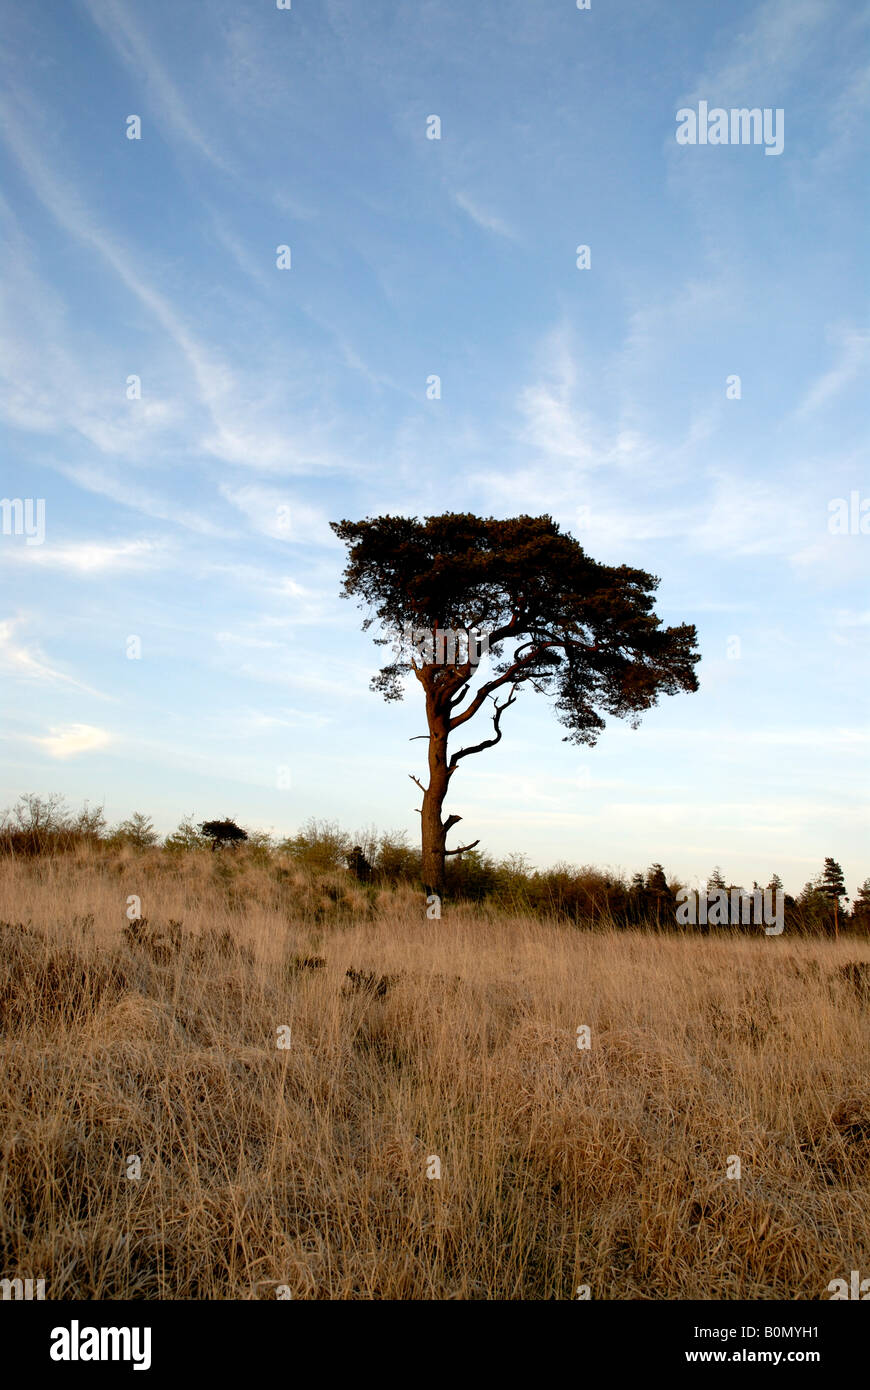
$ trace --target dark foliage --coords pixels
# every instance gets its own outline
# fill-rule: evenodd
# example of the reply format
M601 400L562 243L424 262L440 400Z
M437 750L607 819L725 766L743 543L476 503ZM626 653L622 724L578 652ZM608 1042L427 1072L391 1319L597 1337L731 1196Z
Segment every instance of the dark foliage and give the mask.
M201 834L211 841L213 851L227 844L234 845L245 841L249 838L247 832L241 828L231 819L202 822L199 827Z

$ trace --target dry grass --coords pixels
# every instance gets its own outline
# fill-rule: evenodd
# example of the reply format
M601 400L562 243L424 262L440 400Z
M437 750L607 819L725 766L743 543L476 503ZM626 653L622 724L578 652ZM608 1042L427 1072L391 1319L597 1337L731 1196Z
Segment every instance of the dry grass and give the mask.
M821 1298L832 1278L870 1270L868 944L705 939L598 933L459 910L430 923L413 893L381 894L242 859L195 854L182 861L158 852L4 863L0 875L0 1018L3 1057L0 1276L45 1277L50 1298L269 1298L284 1284L295 1298L569 1298L582 1283L603 1299ZM126 897L140 895L146 925L126 923ZM575 1030L583 1023L592 1029L592 1049L578 1051ZM742 1179L726 1178L729 1155L740 1155ZM129 1155L141 1156L141 1179L126 1177ZM275 1045L281 1024L293 1029L289 1050ZM441 1159L441 1180L426 1177L431 1155Z

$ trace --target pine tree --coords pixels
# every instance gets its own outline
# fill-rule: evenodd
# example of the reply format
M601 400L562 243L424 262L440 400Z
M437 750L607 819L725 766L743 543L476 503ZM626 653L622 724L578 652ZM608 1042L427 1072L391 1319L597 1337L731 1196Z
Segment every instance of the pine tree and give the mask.
M330 523L334 533L349 547L342 591L367 609L363 630L377 622L385 633L374 643L392 647L393 656L372 680L371 687L388 701L402 701L411 675L425 700L428 747L428 784L409 774L420 790L422 878L426 893L444 896L446 860L473 851L479 840L447 850L445 839L462 818L454 812L443 818L444 805L462 761L502 742L501 720L521 695L550 695L569 744L592 746L605 728L605 715L635 721L663 696L698 690L695 627L688 624L665 628L653 608L657 577L627 565L609 566L596 561L548 515L499 519L447 512L422 519L388 515ZM470 732L464 727L482 710L491 717L491 735L448 752L448 744ZM483 682L477 662L484 639L488 656Z
M663 900L669 896L669 890L664 868L658 863L654 863L648 871L646 885L647 891L654 899L656 907L656 920L657 928L660 924L660 917Z
M838 921L839 899L846 896L846 887L841 867L832 857L825 857L824 868L819 885L821 893L833 902L834 912L834 926L835 938L838 937Z
M639 925L643 923L645 915L647 898L644 874L638 870L633 876L630 883L628 895L629 910L632 922Z
M666 892L668 888L666 876L663 868L659 863L655 863L649 868L647 879L647 887L652 891Z

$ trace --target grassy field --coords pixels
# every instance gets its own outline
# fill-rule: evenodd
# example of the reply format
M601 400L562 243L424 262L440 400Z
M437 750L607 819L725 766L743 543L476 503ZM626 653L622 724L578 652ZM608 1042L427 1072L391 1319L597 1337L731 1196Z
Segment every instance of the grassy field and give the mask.
M349 887L346 879L236 855L123 851L2 862L0 876L0 1018L2 1022L0 1276L45 1279L49 1298L320 1299L571 1299L584 1284L594 1299L826 1299L829 1280L870 1271L870 994L870 946L865 942L696 937L600 931L458 908L428 922L421 894ZM142 921L125 916L128 895L141 897ZM590 1028L590 1048L577 1048L581 1026Z

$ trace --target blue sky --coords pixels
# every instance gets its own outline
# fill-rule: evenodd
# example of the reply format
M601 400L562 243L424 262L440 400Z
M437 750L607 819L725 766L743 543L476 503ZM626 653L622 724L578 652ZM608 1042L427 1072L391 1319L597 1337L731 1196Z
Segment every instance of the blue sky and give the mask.
M834 854L853 888L868 875L868 556L867 378L870 354L866 260L870 6L849 0L770 0L721 6L597 0L584 12L569 0L294 0L289 11L251 0L180 6L167 0L82 0L26 7L4 0L0 225L5 270L0 329L4 497L45 499L45 542L0 535L3 806L27 789L104 803L110 820L143 808L167 831L188 811L288 833L311 815L417 834L423 716L416 690L398 707L367 690L381 654L340 592L344 555L327 522L384 513L551 514L602 562L635 564L661 576L658 611L666 622L698 624L701 692L664 701L636 730L611 722L594 750L569 748L547 702L527 691L505 719L502 745L462 764L448 806L489 852L634 869L659 859L673 875L703 877L716 862L739 884L777 872L795 890ZM678 145L676 112L699 105L782 109L785 147ZM831 503L855 495L857 535L831 531ZM127 139L129 115L139 115L142 139ZM579 244L590 246L590 269L576 268ZM290 246L291 268L277 268L277 247ZM441 399L426 398L430 376L441 377Z

